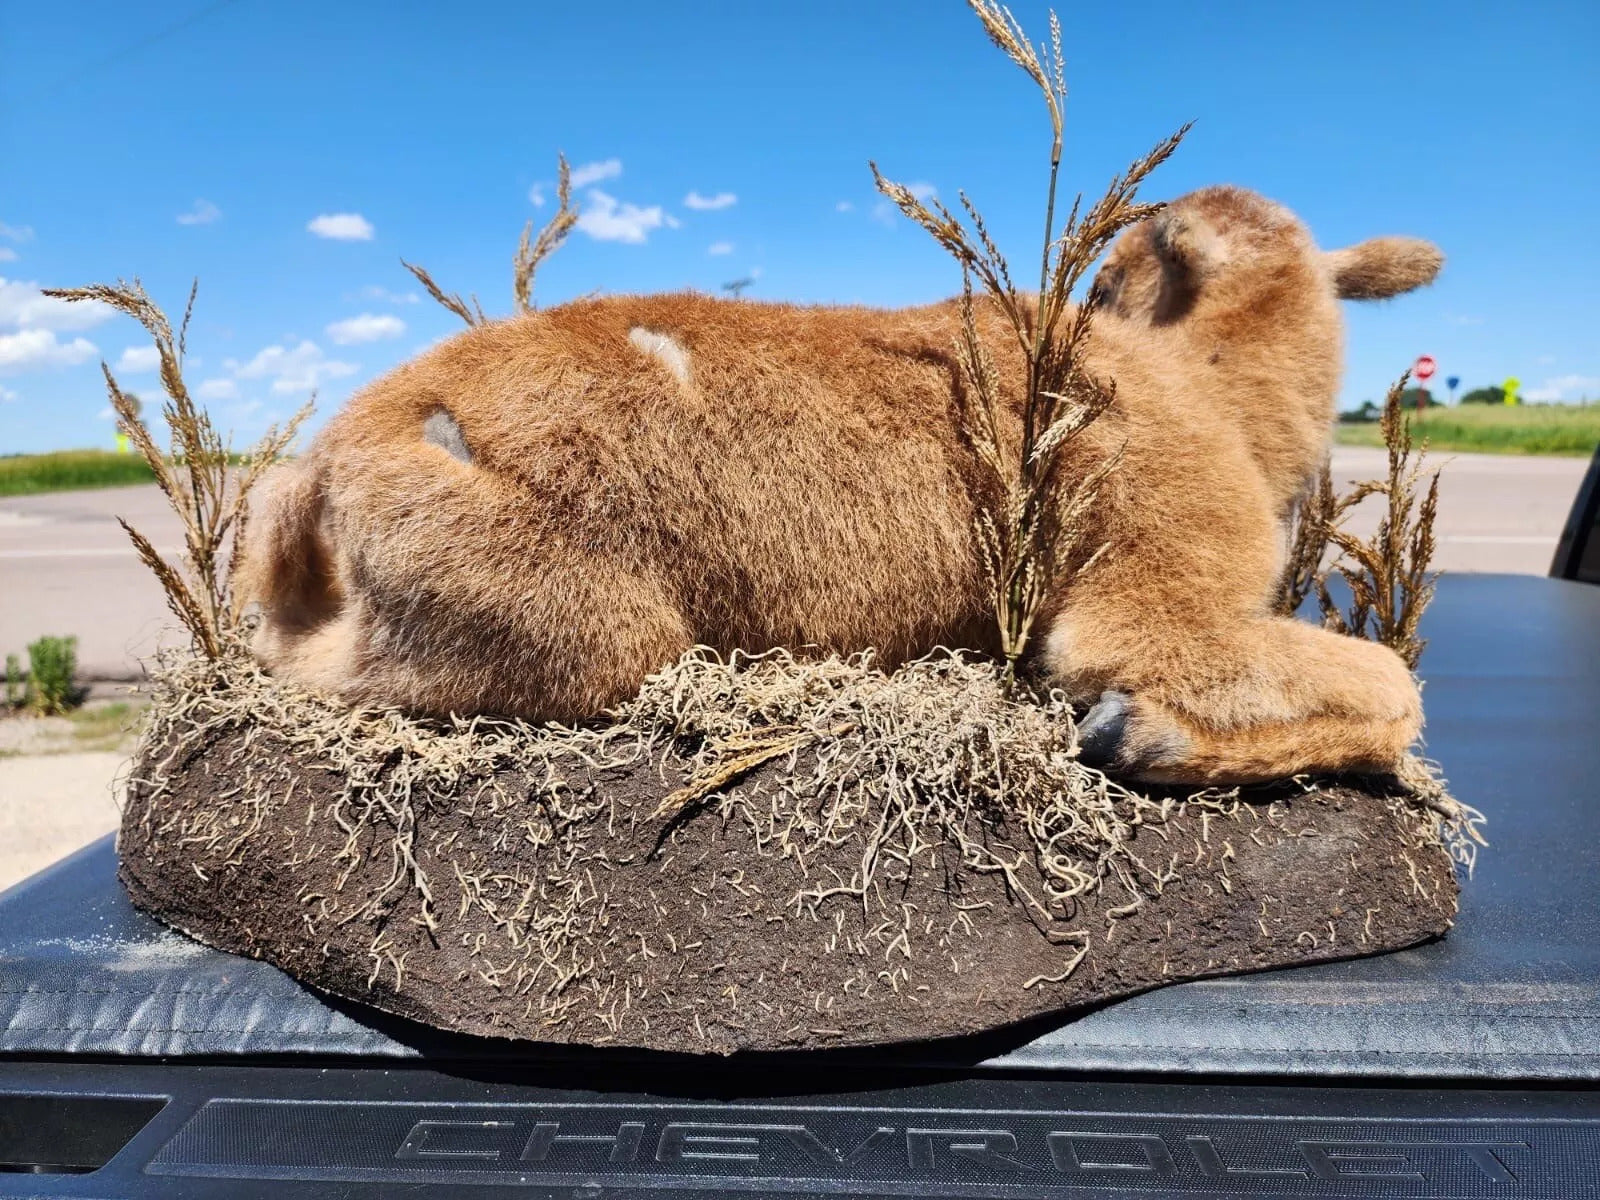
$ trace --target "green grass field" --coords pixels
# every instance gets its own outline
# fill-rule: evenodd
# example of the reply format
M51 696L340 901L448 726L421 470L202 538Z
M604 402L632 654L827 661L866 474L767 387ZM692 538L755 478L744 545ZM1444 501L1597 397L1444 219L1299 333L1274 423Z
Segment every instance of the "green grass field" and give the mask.
M1543 405L1430 407L1420 414L1408 412L1417 439L1425 439L1432 450L1516 454L1590 455L1600 443L1600 404L1579 405ZM1382 446L1378 422L1339 424L1336 438L1340 445Z
M127 485L153 482L154 476L150 468L138 455L96 450L75 450L33 455L0 456L0 496L4 496Z

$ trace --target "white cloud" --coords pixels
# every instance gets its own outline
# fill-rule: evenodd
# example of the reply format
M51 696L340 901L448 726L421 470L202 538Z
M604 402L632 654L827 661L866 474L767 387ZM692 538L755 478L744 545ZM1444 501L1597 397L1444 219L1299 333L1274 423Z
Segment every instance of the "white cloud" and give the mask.
M17 252L8 246L0 246L0 262L9 262L16 261L18 257Z
M358 241L371 241L375 231L371 223L358 213L320 214L307 223L308 231L319 237L335 240Z
M160 365L159 353L154 345L129 347L124 350L116 365L116 370L120 372L137 373L154 370Z
M218 377L203 380L197 387L196 392L201 399L210 400L230 400L238 398L240 393L237 383L231 379Z
M587 187L591 184L618 177L622 174L622 164L620 158L612 158L580 165L571 171L570 183L573 188Z
M77 337L68 342L59 341L54 330L31 328L0 336L0 371L24 371L42 368L76 365L98 354L97 347L86 339Z
M9 403L14 402L20 398L19 394L7 388L0 386L0 403Z
M312 390L322 382L351 375L359 368L357 364L327 359L316 344L308 340L303 340L292 349L276 344L263 348L249 363L241 364L229 359L224 363L239 379L271 378L271 391L281 394Z
M420 302L420 295L415 292L398 292L392 291L379 285L366 285L359 293L361 298L381 301L393 304L414 304Z
M536 183L530 186L528 196L529 200L535 207L543 207L546 202L545 191L546 184L542 183Z
M841 200L835 204L835 212L846 213L854 211L854 204L847 200Z
M81 331L101 323L114 315L114 310L99 301L70 302L42 295L36 283L0 278L0 326L13 326L23 329L44 329L58 331Z
M1570 374L1547 379L1540 387L1522 390L1522 398L1528 401L1549 403L1593 398L1600 393L1600 377Z
M737 201L737 196L730 192L720 192L710 196L705 196L693 190L684 199L685 206L693 210L706 211L717 210L733 206Z
M342 345L366 343L400 336L406 329L405 322L391 314L364 314L335 322L326 327L327 334L334 343Z
M707 252L709 255L718 256L731 254L734 249L734 245L730 242L724 241L720 241L709 245Z
M179 214L176 218L177 223L181 225L201 225L213 223L221 218L222 214L220 209L213 203L204 199L197 199L191 209L187 212Z
M0 221L0 238L18 242L24 242L31 241L34 236L34 229L30 226L13 226Z
M937 195L937 187L931 183L924 181L916 181L906 185L908 191L917 199L925 201Z
M115 313L110 307L96 301L73 303L43 295L36 283L0 278L0 328L13 327L17 332L0 334L0 373L75 366L99 354L96 345L81 336L62 341L58 333L86 330L106 320ZM14 240L26 240L33 232L0 225L0 234Z
M620 202L609 194L598 190L588 192L588 204L581 210L576 224L577 228L597 240L641 244L646 242L649 232L662 226L677 227L678 222L665 214L660 206L641 207L627 202Z

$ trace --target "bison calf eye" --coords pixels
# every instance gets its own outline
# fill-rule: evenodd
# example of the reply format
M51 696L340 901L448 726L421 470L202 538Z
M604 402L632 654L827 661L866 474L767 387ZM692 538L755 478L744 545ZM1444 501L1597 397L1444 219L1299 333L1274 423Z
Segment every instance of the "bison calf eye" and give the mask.
M1105 270L1098 274L1093 282L1086 298L1085 305L1091 309L1099 309L1107 306L1113 301L1115 290L1115 277Z

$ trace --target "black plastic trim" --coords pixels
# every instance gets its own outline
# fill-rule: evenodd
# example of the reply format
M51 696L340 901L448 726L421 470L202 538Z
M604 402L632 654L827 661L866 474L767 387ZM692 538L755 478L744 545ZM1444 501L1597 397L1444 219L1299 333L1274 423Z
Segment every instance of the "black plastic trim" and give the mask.
M1549 573L1552 577L1588 583L1600 583L1600 555L1592 544L1600 540L1600 447L1597 447L1588 469L1580 485L1559 540ZM1597 561L1585 565L1587 557L1593 557Z
M0 1061L0 1092L39 1100L134 1096L159 1109L101 1169L83 1175L0 1175L0 1196L350 1197L645 1196L676 1200L763 1195L981 1197L1300 1196L1458 1198L1600 1196L1600 1091L1572 1088L1324 1087L1310 1081L1241 1083L1019 1075L883 1080L857 1074L811 1075L803 1081L824 1090L772 1096L769 1078L730 1070L715 1078L635 1078L627 1090L596 1090L597 1081L554 1067L458 1074L436 1069L205 1066L140 1062L96 1064Z
M0 1174L80 1174L102 1169L166 1104L162 1097L47 1092L32 1093L0 1090ZM5 1071L0 1067L0 1089L4 1087Z

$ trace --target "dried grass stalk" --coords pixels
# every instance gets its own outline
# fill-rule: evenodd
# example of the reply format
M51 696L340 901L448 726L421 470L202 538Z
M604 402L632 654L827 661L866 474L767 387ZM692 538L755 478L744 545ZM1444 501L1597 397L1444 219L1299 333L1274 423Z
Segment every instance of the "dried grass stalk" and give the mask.
M1291 514L1286 562L1276 606L1278 615L1293 616L1308 596L1316 595L1325 627L1349 635L1371 638L1393 648L1414 671L1427 642L1416 635L1421 616L1434 595L1437 575L1428 571L1435 545L1433 529L1437 511L1438 471L1432 472L1419 503L1418 492L1426 446L1416 450L1400 402L1405 376L1388 393L1380 427L1389 456L1386 479L1359 481L1341 495L1335 488L1327 458ZM1485 846L1482 814L1452 797L1437 766L1408 752L1395 773L1413 801L1433 812L1450 856L1470 875L1478 847ZM1383 494L1388 507L1373 538L1365 542L1343 528L1348 516L1366 497ZM1348 614L1339 610L1327 585L1334 572L1346 580L1353 598Z
M1393 384L1386 398L1380 425L1389 458L1386 479L1359 484L1341 510L1341 514L1369 494L1385 496L1385 509L1373 538L1363 539L1335 525L1327 529L1327 538L1338 554L1328 569L1316 576L1316 591L1325 626L1338 632L1377 641L1395 650L1414 671L1427 642L1418 636L1419 620L1435 593L1437 574L1428 570L1436 547L1434 529L1437 513L1439 472L1434 470L1423 485L1426 448L1417 449L1400 402L1408 375ZM1341 611L1327 584L1335 572L1345 581L1351 595L1349 608Z
M1067 570L1085 571L1106 548L1087 546L1089 521L1099 490L1120 456L1114 455L1095 470L1071 479L1064 470L1067 449L1115 400L1115 383L1091 378L1081 360L1091 332L1092 313L1086 308L1070 310L1070 296L1089 268L1123 229L1158 212L1160 206L1136 203L1137 188L1176 148L1189 126L1165 140L1111 182L1104 195L1083 213L1081 194L1058 231L1055 212L1066 92L1059 20L1050 13L1050 47L1034 47L1008 9L993 0L967 0L992 41L1036 83L1046 102L1053 133L1038 295L1020 293L976 206L961 192L965 222L936 200L924 201L871 166L878 189L956 258L963 271L962 322L957 351L965 385L959 398L963 428L986 478L977 521L977 535L991 586L1008 687L1015 677L1042 603ZM1023 397L1004 396L997 370L978 330L974 276L984 296L1000 312L1027 364Z
M534 306L532 301L533 281L539 265L565 241L578 220L578 213L571 205L570 167L563 153L558 158L557 211L530 244L532 220L525 226L513 266L513 292L515 308L519 312L533 311Z
M141 558L161 582L171 609L188 631L198 652L213 660L222 657L238 632L240 616L232 590L233 558L228 547L236 543L245 523L247 498L268 466L280 457L314 407L310 401L282 426L270 426L253 448L236 456L205 410L194 402L183 376L186 336L198 287L192 287L176 338L164 312L150 299L137 278L131 283L46 290L43 294L72 302L96 300L136 319L151 336L159 357L160 379L167 398L162 411L171 433L171 452L163 452L142 417L140 401L122 390L105 362L102 368L117 423L150 467L184 527L185 551L182 567L166 561L147 538L118 517Z
M469 305L458 293L445 293L435 282L425 269L401 259L401 263L419 282L435 301L462 319L470 327L486 323L488 319L474 294Z
M558 155L558 207L550 221L533 237L533 224L530 220L523 231L513 263L513 296L515 312L531 312L535 306L532 300L534 278L539 266L566 240L579 217L571 202L570 167L564 155ZM435 301L459 317L470 327L486 324L488 319L474 294L468 303L457 293L445 293L425 269L401 259L402 264L418 281Z
M1373 480L1357 483L1346 493L1336 493L1332 478L1330 458L1325 457L1319 470L1296 504L1290 518L1286 564L1275 609L1278 615L1293 616L1306 598L1316 593L1321 582L1326 580L1329 568L1326 559L1332 533L1340 528L1351 510L1368 496L1380 490L1382 485Z

